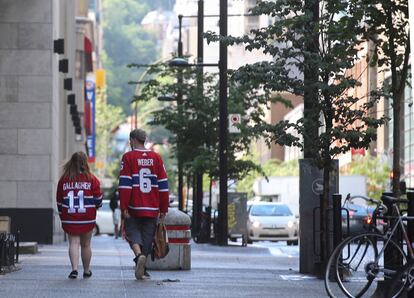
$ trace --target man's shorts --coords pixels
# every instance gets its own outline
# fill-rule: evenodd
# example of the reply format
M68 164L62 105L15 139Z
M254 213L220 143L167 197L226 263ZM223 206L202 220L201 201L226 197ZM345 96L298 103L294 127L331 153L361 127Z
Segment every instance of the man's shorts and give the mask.
M150 254L153 240L155 233L157 221L157 218L142 217L138 218L131 217L125 220L125 229L126 239L129 243L132 248L132 244L138 244L141 248L142 254L146 255Z

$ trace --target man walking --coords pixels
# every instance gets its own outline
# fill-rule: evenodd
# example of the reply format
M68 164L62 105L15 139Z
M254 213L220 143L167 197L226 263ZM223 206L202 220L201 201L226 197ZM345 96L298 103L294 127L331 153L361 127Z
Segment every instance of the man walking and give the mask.
M145 269L145 265L148 254L150 253L158 219L163 220L168 211L169 197L167 175L161 157L156 153L150 150L146 149L144 145L147 137L145 131L138 129L130 131L130 143L132 150L124 154L122 158L119 181L119 185L120 205L124 222L124 229L125 237L132 249L135 255L135 276L138 280L150 277Z

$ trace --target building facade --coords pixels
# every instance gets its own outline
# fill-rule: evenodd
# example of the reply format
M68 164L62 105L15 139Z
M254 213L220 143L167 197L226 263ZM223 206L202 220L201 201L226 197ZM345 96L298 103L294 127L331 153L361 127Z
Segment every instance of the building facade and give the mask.
M84 79L82 70L86 69L88 61L82 53L85 49L85 39L88 35L87 23L89 2L85 0L68 1L58 0L17 0L13 1L2 1L0 13L0 188L0 214L11 217L11 232L20 231L20 241L36 241L40 243L51 243L64 239L55 205L55 191L64 161L75 151L86 151L84 116ZM94 46L89 50L91 57L96 56ZM90 28L98 26L96 23Z

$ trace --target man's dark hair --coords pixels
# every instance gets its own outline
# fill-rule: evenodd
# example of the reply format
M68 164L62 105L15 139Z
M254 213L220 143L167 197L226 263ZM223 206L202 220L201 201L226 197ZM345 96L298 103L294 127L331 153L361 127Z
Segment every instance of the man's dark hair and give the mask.
M144 130L140 129L135 129L130 132L130 139L135 139L143 143L145 143L147 136L146 132Z

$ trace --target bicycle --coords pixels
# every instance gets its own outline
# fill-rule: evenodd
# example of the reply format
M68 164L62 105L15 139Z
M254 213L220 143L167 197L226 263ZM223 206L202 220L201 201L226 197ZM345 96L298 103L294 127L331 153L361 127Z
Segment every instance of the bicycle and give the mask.
M330 297L361 297L366 294L366 298L374 295L378 285L385 280L391 280L400 268L407 263L407 259L414 259L414 253L408 237L403 221L411 218L406 216L402 216L398 204L407 202L407 201L388 196L382 196L382 200L387 204L391 205L395 216L386 216L388 209L384 204L372 199L367 199L367 201L377 205L373 215L373 222L380 218L392 219L394 222L382 233L378 231L364 233L359 235L349 237L344 240L335 248L328 261L325 273L325 287L327 292ZM408 256L404 250L394 239L400 229L406 245ZM403 291L406 282L395 285L397 286L392 297L396 297Z
M414 259L410 259L401 269L396 272L391 281L388 287L385 297L397 297L403 292L399 289L405 289L409 291L414 291ZM411 297L410 295L406 297Z

